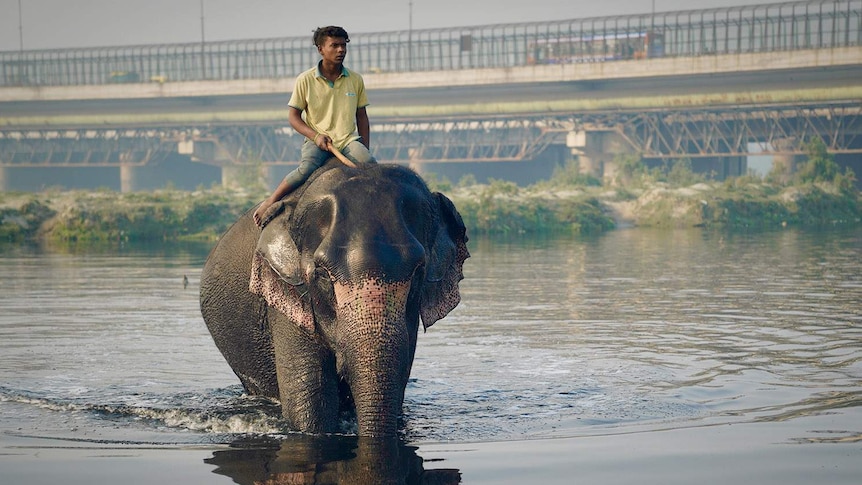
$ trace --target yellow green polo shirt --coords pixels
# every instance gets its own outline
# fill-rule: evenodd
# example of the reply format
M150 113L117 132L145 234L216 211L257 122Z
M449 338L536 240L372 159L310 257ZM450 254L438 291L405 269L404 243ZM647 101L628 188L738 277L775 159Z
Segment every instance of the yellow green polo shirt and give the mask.
M363 78L357 73L342 66L342 74L332 83L320 73L320 62L319 65L300 74L296 79L295 86L288 105L303 112L306 124L319 133L324 133L332 138L334 146L339 149L360 138L356 128L356 109L368 106L368 101Z

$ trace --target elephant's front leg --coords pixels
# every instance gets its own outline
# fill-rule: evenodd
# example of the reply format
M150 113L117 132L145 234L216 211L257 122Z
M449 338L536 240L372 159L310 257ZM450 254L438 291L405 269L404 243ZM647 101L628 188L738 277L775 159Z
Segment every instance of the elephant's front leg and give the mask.
M339 410L338 386L333 355L312 335L293 324L282 314L271 310L270 316L279 392L283 415L291 428L299 431L318 434L337 431Z

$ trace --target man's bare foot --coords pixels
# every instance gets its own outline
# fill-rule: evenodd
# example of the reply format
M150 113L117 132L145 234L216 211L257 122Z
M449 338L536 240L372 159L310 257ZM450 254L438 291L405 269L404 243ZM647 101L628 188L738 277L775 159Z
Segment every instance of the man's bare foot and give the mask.
M253 214L253 218L254 222L258 227L262 228L263 218L269 208L272 204L267 200L266 200L260 204Z

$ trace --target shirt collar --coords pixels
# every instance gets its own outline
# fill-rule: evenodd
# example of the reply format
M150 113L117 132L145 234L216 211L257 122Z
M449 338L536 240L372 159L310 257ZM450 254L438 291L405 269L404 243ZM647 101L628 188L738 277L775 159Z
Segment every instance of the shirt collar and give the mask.
M322 74L321 69L322 64L322 60L318 62L316 73L316 76L321 78L326 79ZM349 72L346 67L342 64L342 68L340 77L349 77Z

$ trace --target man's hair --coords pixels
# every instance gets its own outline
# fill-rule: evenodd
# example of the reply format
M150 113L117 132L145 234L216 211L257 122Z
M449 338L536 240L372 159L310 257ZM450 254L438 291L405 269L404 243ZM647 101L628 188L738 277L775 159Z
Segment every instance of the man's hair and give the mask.
M313 41L315 46L322 46L326 37L344 38L346 42L350 42L348 34L342 27L336 26L328 26L324 27L320 27L316 29L313 35Z

